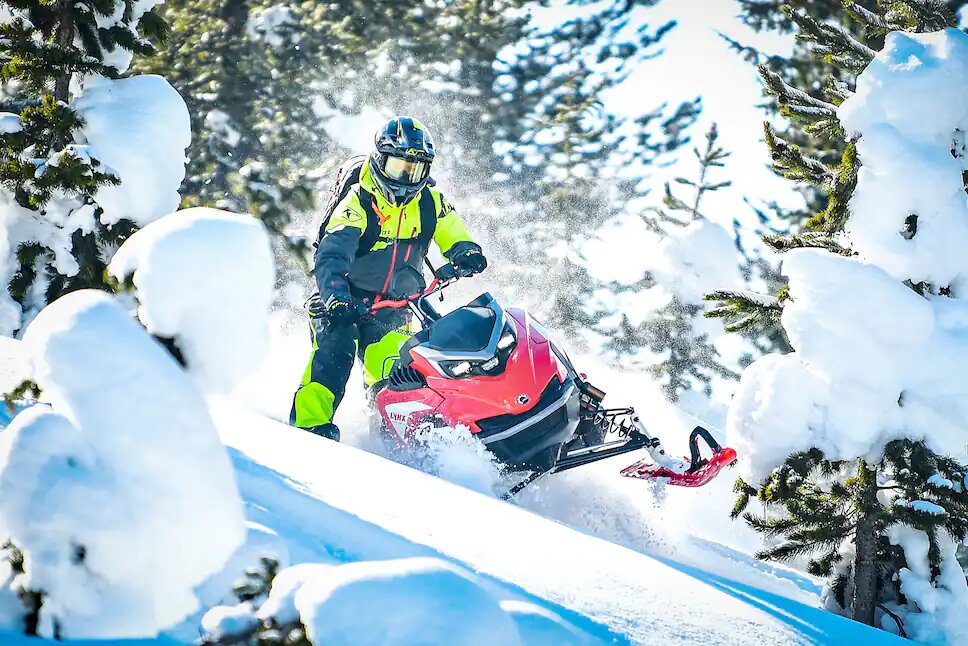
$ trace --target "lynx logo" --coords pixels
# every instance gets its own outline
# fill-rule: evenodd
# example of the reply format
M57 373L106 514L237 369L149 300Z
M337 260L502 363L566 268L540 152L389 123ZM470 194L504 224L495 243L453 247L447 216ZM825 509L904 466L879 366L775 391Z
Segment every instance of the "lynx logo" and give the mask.
M420 402L400 402L402 403L390 404L385 407L386 416L396 433L402 437L406 433L409 420L415 413L433 410L430 406Z

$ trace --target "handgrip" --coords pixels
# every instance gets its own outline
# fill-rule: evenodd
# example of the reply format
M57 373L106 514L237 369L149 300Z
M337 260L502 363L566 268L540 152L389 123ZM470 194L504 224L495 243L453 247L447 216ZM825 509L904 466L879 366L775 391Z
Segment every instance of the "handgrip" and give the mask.
M696 426L689 436L690 458L690 466L686 473L693 473L702 466L705 462L700 453L699 445L698 441L701 437L715 454L722 452L722 447L715 439L708 430L700 426Z

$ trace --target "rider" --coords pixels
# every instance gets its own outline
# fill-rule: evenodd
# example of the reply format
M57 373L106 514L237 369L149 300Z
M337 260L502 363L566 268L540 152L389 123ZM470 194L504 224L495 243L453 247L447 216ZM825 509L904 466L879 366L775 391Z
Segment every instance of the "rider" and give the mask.
M293 401L290 422L296 426L338 441L340 431L331 419L342 398L356 354L363 364L365 386L369 387L386 378L402 346L410 336L409 317L405 310L387 308L368 313L370 305L391 295L394 278L406 266L420 271L432 240L462 277L482 272L488 265L479 245L474 243L456 211L435 188L429 173L436 154L430 132L414 117L396 116L375 133L375 148L361 166L349 171L353 184L341 190L338 177L331 199L342 197L320 228L315 257L315 277L318 290L307 303L314 340L311 358ZM340 172L354 164L350 159Z

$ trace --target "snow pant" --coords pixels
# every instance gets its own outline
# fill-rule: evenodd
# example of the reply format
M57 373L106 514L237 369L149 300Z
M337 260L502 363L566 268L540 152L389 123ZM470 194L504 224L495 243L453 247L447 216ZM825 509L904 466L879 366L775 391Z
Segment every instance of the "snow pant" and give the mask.
M325 318L310 318L314 346L309 362L294 398L289 423L300 428L309 428L330 423L344 395L355 357L362 363L365 386L369 387L386 378L399 356L400 348L411 336L408 314L400 310L386 309L361 318L359 322L334 324Z

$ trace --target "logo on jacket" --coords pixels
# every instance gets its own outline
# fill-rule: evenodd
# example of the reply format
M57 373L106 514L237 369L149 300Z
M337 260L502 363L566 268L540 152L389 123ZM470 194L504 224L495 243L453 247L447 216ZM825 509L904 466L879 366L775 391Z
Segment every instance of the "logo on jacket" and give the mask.
M524 405L530 402L530 397L526 394L520 394L517 398L516 402L520 405Z
M373 209L377 216L379 224L382 228L390 218L390 216L383 213L378 206L375 199L371 197L371 202Z

